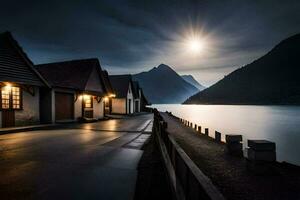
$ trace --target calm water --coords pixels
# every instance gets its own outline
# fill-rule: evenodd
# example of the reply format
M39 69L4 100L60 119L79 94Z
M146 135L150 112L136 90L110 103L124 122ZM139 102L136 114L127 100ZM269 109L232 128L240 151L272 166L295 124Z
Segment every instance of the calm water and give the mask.
M249 106L215 105L193 105L159 104L151 106L161 111L170 111L175 115L202 126L204 128L209 128L209 133L213 138L215 129L216 130L222 133L223 141L225 134L242 134L245 143L247 139L265 139L276 142L277 158L278 161L286 161L295 164L300 165L300 106Z

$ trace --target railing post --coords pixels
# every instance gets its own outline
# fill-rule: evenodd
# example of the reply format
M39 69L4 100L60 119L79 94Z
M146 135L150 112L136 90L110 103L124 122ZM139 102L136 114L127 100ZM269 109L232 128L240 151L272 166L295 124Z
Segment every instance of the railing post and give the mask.
M205 135L208 136L209 136L209 129L207 128L205 128Z
M229 154L238 156L242 156L243 155L242 148L242 135L236 135L232 134L230 135L226 135L226 143L227 149Z
M217 142L221 142L221 133L217 131L215 131L215 139Z
M276 143L265 140L248 140L248 148L246 148L247 169L253 173L262 175L265 174L272 173L272 166L276 160Z
M201 134L202 133L201 126L198 126L198 132Z

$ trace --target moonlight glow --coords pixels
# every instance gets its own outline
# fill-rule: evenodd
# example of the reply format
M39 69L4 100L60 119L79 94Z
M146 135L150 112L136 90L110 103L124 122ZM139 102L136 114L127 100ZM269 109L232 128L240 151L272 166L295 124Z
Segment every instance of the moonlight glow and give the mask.
M191 28L186 31L183 41L184 49L189 55L197 55L201 53L202 54L204 49L206 45L204 43L205 40L203 32L198 30L198 31L193 28Z
M198 38L191 38L187 41L187 45L188 49L194 53L199 53L203 48L203 42Z

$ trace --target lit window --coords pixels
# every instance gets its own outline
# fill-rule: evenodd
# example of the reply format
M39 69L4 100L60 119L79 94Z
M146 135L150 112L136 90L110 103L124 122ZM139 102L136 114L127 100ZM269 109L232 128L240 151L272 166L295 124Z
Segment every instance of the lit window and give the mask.
M13 109L20 109L21 105L20 107L20 88L16 87L12 87L12 103Z
M20 109L21 107L21 91L19 87L16 87L6 86L1 88L1 108L4 109Z
M87 108L92 108L92 96L88 95L84 95L84 107Z
M2 105L2 109L9 109L10 107L10 90L7 90L5 87L1 89L1 95Z

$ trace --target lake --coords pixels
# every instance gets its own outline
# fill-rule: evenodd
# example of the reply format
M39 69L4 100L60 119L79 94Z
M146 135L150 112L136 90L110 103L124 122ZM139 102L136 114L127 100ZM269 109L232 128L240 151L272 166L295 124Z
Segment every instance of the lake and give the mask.
M202 130L205 128L209 128L209 135L213 137L216 130L222 133L222 140L224 141L225 134L243 134L244 148L247 143L247 139L264 139L272 141L276 143L277 159L279 161L286 161L295 164L300 165L300 106L255 106L233 105L191 105L169 104L157 104L150 106L156 108L161 111L170 111L175 115L181 118L188 120L194 124L202 126Z

